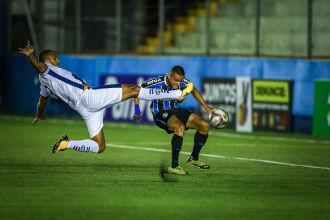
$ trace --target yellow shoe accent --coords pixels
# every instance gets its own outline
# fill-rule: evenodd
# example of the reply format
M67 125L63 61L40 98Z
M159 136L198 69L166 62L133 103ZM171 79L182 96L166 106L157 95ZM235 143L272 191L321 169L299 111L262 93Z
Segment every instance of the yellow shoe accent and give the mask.
M182 95L179 97L175 99L177 100L179 100L177 101L182 102L188 94L192 92L194 88L193 82L192 84L191 82L187 84L186 88L182 91Z
M68 145L68 141L64 140L62 141L61 141L56 151L55 152L55 153L59 151L63 151L66 150Z
M197 160L193 160L192 156L190 156L187 161L188 165L190 165L198 167L202 169L209 169L210 167L210 166L203 162L199 159Z
M52 146L52 153L55 153L59 151L63 151L66 150L68 145L69 139L67 136L68 135L65 135L61 137L59 141Z
M175 168L169 167L168 172L170 174L187 175L188 173L189 172L184 171L182 167L178 166Z

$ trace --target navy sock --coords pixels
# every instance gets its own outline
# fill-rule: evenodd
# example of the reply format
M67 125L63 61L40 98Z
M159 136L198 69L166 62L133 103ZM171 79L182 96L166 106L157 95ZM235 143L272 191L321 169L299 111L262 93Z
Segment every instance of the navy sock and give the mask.
M201 149L205 144L207 140L208 136L209 135L205 135L201 134L197 131L194 137L194 146L191 156L192 154L193 160L198 160L199 158L199 154L201 150Z
M183 138L184 137L179 136L175 134L174 134L171 142L172 146L172 168L174 168L178 166L178 160L180 151L182 146Z

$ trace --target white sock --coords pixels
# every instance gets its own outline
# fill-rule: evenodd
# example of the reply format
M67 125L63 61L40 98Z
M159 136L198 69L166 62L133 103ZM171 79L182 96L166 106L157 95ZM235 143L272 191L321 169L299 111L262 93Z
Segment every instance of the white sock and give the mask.
M164 99L168 98L169 99L173 98L177 98L181 96L182 95L182 91L178 89L179 90L174 90L170 91L162 89L152 88L142 88L141 86L140 92L138 96L139 99L148 100L160 99Z
M99 149L98 143L92 140L77 140L79 141L70 140L67 147L69 149L73 149L77 151L84 152L91 152L98 153Z

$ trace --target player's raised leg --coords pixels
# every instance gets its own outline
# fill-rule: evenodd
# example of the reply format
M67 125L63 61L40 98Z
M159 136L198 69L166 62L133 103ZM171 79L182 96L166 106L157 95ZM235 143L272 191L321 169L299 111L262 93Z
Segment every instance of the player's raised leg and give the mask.
M63 136L52 148L52 152L55 153L59 151L67 150L68 149L72 149L81 152L86 152L101 153L105 150L106 146L103 128L103 120L104 110L98 111L94 113L90 113L82 110L78 113L80 113L85 121L91 139L77 140L69 140L68 136ZM67 137L64 140L63 137Z
M53 145L52 149L52 153L55 153L59 151L63 151L69 149L73 149L80 152L86 152L101 153L105 150L106 146L105 141L103 129L100 132L91 139L79 140L69 140L68 136L66 135L62 136L59 141L55 144Z
M185 89L183 91L179 90L174 90L170 91L162 89L154 88L141 88L140 86L134 85L122 84L122 101L124 101L131 98L137 98L145 100L164 99L166 98L173 99L175 98L181 101L192 91L194 87L192 83L189 83Z
M198 167L202 169L208 169L211 167L199 159L199 154L202 148L205 144L207 140L208 136L209 128L209 123L205 119L198 115L194 113L193 112L190 116L186 125L189 128L196 129L196 132L194 138L194 145L192 153L189 157L187 161L188 164L191 165Z
M96 136L92 137L92 141L93 140L97 143L99 148L98 149L97 153L101 153L105 150L106 146L106 144L104 134L103 127L101 130Z

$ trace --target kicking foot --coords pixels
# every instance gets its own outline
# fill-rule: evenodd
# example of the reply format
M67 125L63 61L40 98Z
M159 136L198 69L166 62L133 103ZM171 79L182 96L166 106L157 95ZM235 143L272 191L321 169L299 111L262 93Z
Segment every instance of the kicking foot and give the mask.
M186 175L189 173L185 171L184 171L182 167L178 166L175 168L169 167L168 169L168 173L171 174Z
M54 154L59 151L63 151L67 149L69 139L67 135L63 135L58 142L53 145L52 148L52 153L54 153Z
M202 169L209 169L210 167L210 166L206 164L199 159L197 160L193 160L193 158L194 157L190 156L187 161L188 165L190 165L198 167Z
M177 100L179 100L177 101L182 102L188 94L192 92L194 87L193 84L194 83L189 82L191 83L188 83L186 87L185 88L184 90L183 88L182 95L179 97L175 99Z

